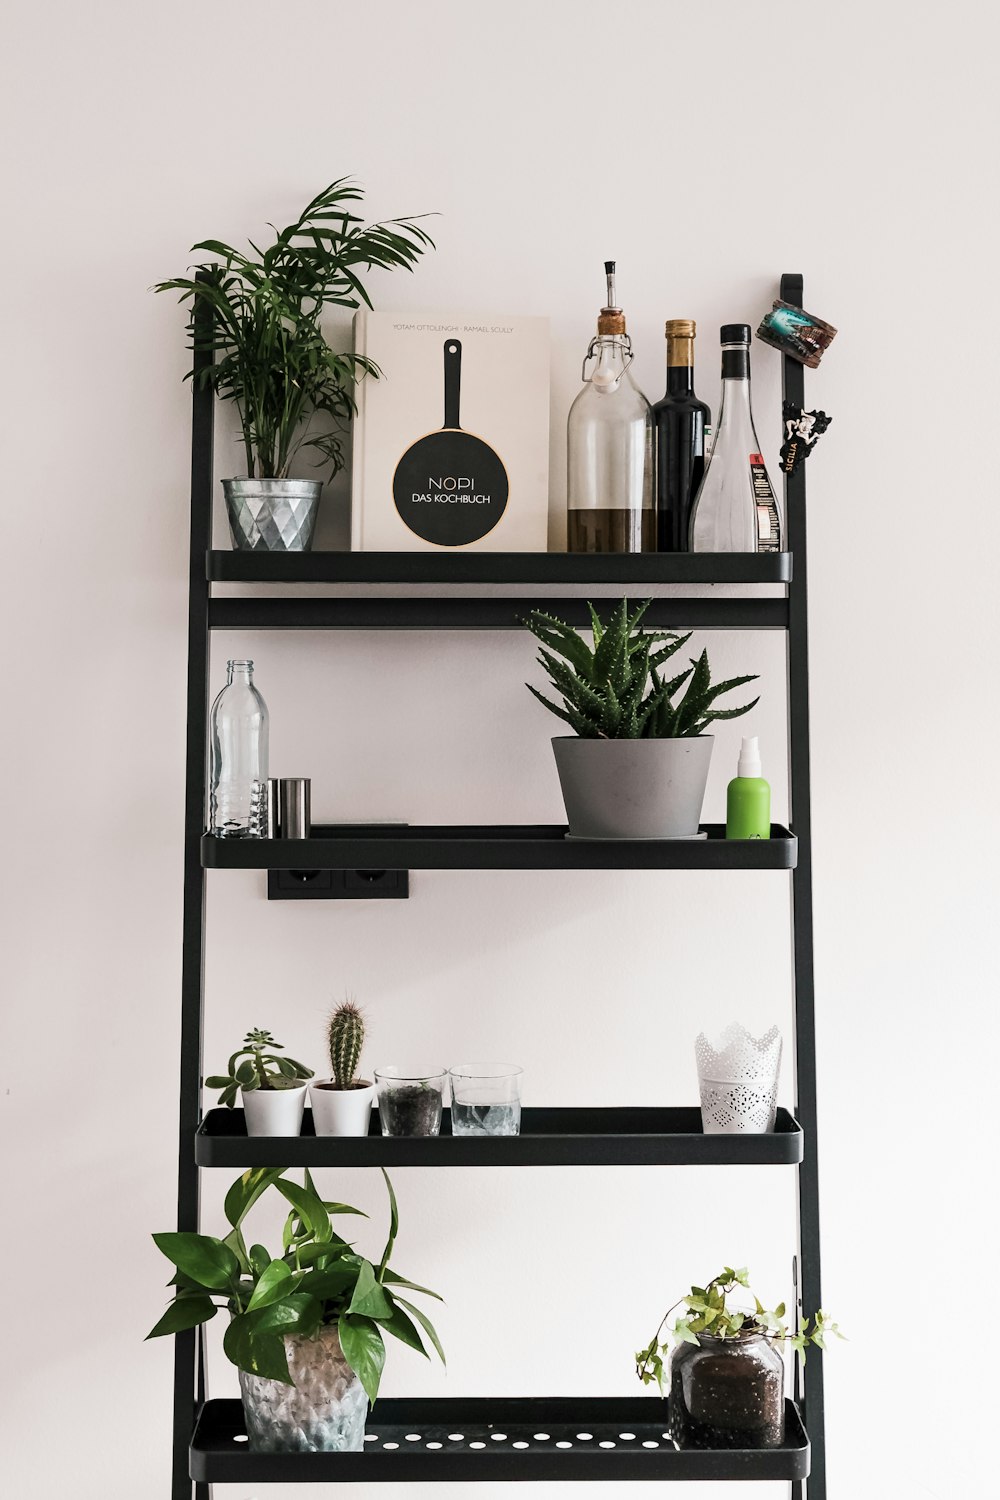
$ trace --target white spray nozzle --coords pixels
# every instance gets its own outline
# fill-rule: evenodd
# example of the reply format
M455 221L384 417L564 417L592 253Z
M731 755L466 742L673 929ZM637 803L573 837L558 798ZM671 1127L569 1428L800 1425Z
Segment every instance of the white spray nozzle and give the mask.
M742 737L740 754L737 773L738 777L757 778L761 777L761 763L758 736Z

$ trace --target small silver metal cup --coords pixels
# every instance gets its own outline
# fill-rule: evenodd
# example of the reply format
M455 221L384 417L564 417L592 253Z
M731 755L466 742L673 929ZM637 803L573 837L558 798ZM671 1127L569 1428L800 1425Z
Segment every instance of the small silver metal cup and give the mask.
M311 778L280 778L279 783L279 816L280 838L309 839L311 828Z

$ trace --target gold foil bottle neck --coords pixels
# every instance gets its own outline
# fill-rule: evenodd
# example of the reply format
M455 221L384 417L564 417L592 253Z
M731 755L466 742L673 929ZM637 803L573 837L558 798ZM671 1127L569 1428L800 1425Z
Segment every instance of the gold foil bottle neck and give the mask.
M672 319L665 322L665 334L667 341L667 367L693 366L694 358L693 344L696 332L696 324L694 320L686 319Z
M624 336L626 332L626 322L624 313L620 308L604 307L600 312L597 322L597 335L602 336Z

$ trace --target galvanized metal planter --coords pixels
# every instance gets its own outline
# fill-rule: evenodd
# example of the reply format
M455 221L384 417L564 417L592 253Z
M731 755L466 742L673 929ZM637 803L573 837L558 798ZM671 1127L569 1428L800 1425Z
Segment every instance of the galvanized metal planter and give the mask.
M237 478L222 481L233 544L236 550L267 551L310 551L312 543L323 482L289 479L259 479Z
M284 1340L287 1362L294 1386L241 1371L239 1375L249 1446L254 1452L362 1452L368 1401L364 1388L343 1357L336 1324L322 1327L315 1336L285 1335Z

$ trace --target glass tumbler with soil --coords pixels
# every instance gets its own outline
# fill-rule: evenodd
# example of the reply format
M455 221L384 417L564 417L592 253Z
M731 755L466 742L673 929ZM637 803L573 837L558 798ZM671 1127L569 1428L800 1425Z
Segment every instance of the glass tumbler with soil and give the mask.
M378 1094L378 1105L382 1134L386 1136L436 1136L440 1134L447 1078L447 1069L422 1070L392 1066L375 1069L375 1078Z
M670 1434L680 1448L764 1448L780 1446L784 1439L784 1364L781 1354L760 1333L725 1340L700 1333L697 1347L684 1341L672 1352L669 1412Z

